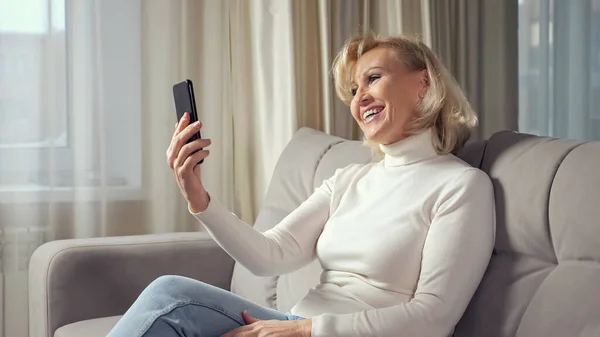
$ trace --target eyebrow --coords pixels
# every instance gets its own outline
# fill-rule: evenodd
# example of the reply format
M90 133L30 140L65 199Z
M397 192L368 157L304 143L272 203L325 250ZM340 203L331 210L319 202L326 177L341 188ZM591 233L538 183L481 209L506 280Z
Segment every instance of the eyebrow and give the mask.
M384 68L380 66L375 66L371 67L365 70L362 75L364 76L365 74L374 69L381 69L383 70Z
M363 72L362 75L363 76L364 76L369 72L374 69L379 69L384 70L384 68L380 66L372 66L374 67L370 67ZM353 79L352 78L351 83L352 85L356 85L356 81Z

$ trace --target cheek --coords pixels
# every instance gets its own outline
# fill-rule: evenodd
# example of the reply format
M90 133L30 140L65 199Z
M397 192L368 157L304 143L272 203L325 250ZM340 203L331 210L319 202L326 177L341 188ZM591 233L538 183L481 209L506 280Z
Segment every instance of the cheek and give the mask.
M357 115L359 110L358 105L353 102L355 101L352 101L350 105L350 108L352 116L356 119L357 119Z
M418 93L414 88L408 87L401 87L393 91L395 95L391 93L387 96L390 97L390 104L395 112L404 115L406 114L411 115L418 107L419 98Z

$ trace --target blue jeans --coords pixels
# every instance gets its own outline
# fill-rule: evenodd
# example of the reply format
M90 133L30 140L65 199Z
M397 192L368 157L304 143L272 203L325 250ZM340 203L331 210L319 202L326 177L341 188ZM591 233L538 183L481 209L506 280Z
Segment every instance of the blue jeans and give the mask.
M178 276L162 276L154 281L147 287L106 337L138 337L142 336L151 337L155 336L166 337L174 336L181 337L217 337L245 324L241 314L246 309L251 316L264 320L294 320L303 318L261 306L223 289L189 278Z

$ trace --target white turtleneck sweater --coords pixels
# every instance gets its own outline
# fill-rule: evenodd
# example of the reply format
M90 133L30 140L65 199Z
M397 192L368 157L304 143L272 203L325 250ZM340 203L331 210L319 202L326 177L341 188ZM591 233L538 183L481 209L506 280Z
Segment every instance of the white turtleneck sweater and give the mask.
M286 274L318 258L323 269L320 283L292 308L292 314L312 319L312 337L410 336L445 337L451 334L474 293L486 269L493 249L495 228L493 187L487 175L452 155L437 155L431 141L431 132L427 131L381 148L386 157L380 162L363 165L354 164L336 171L333 177L323 182L306 201L272 229L262 233L250 227L212 198L205 212L194 214L221 247L237 261L256 274L263 276Z

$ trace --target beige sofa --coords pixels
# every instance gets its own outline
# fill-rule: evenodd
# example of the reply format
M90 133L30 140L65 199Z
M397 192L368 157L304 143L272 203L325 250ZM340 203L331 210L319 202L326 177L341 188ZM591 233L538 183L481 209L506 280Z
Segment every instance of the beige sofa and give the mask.
M493 180L497 206L497 236L495 251L486 274L455 332L455 336L586 337L600 337L600 222L600 144L539 137L511 132L500 132L486 141L471 144L459 154L465 161L486 171ZM189 276L233 291L264 305L287 311L318 280L320 268L317 262L293 273L274 278L257 278L232 260L205 233L178 233L174 234L56 241L41 246L33 255L30 265L30 337L104 336L147 284L160 275L173 274ZM336 138L308 128L300 129L281 155L255 226L260 230L268 229L309 196L313 189L338 168L353 162L369 162L371 153L358 142Z

